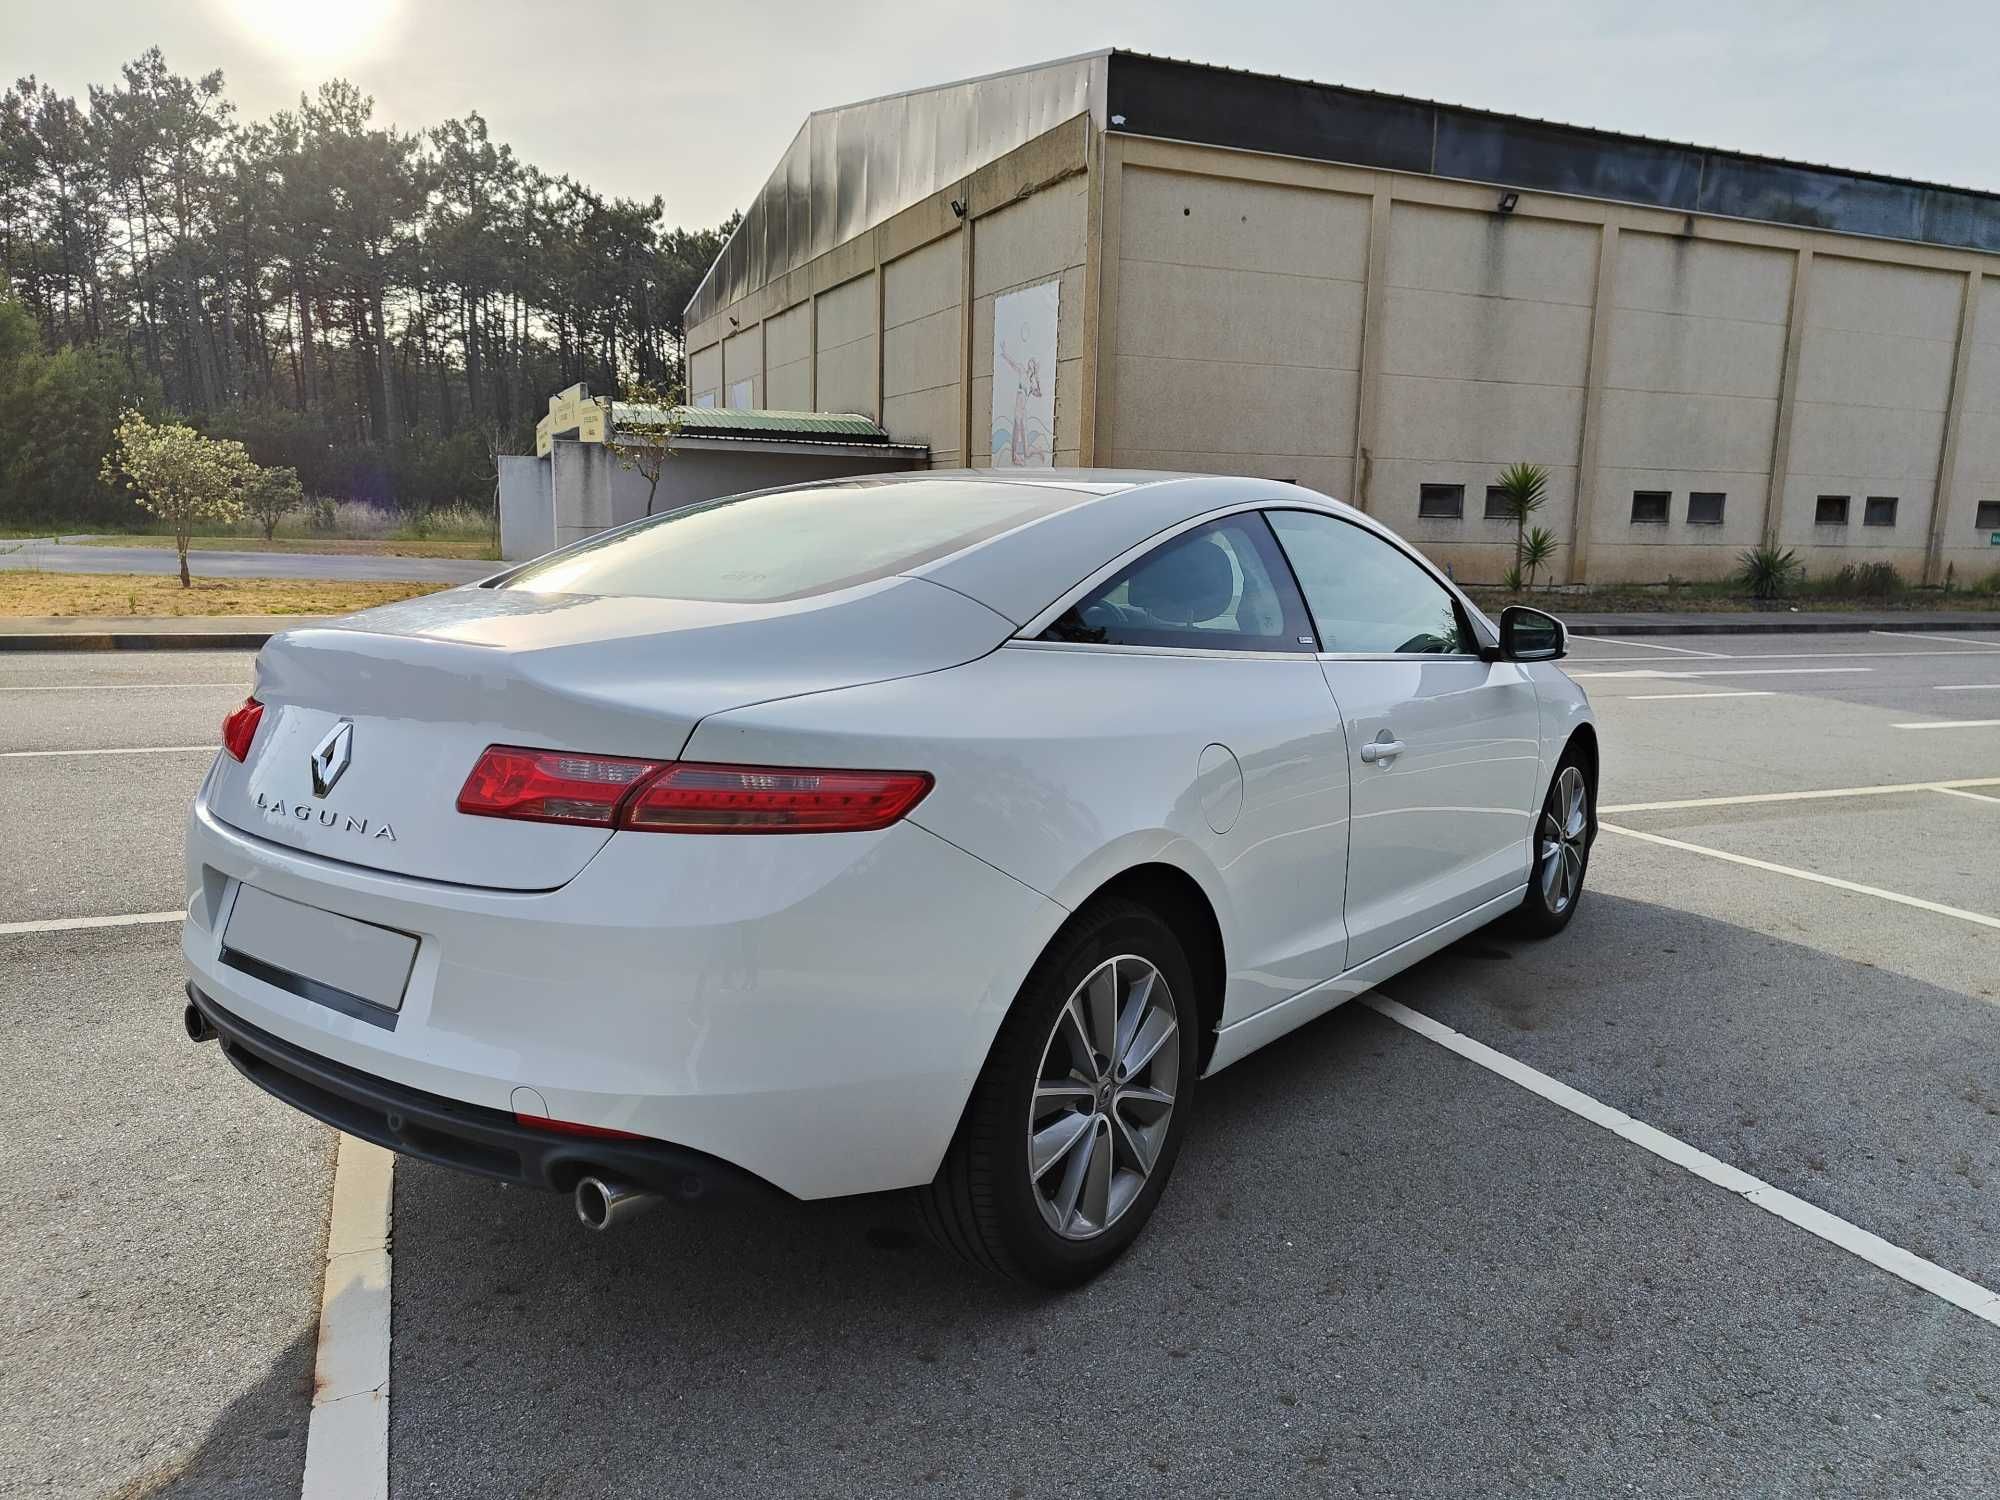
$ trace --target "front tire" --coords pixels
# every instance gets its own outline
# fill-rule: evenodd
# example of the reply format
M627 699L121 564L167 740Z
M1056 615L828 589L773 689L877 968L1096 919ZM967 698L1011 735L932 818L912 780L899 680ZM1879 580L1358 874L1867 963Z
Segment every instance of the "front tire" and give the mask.
M1533 834L1535 854L1526 894L1516 916L1516 927L1530 937L1550 937L1567 926L1581 900L1595 826L1594 811L1595 791L1578 757L1570 751L1558 765Z
M919 1213L935 1240L996 1273L1054 1288L1076 1285L1103 1270L1135 1240L1165 1189L1183 1138L1200 1048L1192 971L1179 941L1155 913L1116 899L1091 910L1059 933L1031 972L998 1036L937 1179L917 1193Z

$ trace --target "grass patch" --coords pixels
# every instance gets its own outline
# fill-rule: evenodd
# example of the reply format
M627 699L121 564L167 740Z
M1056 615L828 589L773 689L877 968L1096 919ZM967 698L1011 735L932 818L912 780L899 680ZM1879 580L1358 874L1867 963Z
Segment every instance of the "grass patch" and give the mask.
M107 616L143 617L342 614L436 591L446 585L427 583L333 581L308 579L197 579L186 589L171 575L95 575L15 570L0 572L0 617Z
M498 560L498 549L490 540L309 537L280 536L267 542L261 535L215 535L190 538L190 551L232 551ZM126 535L96 535L81 545L95 546L135 546L173 550L173 536L141 533Z

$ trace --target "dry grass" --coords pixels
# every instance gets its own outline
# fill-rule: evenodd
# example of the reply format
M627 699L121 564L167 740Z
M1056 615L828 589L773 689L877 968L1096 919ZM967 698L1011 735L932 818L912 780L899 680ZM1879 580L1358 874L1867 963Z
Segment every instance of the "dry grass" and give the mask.
M193 537L190 541L190 552L215 550L230 551L441 558L498 559L498 550L491 542L441 539L405 540L326 537L278 537L268 541L259 536L222 535ZM81 545L146 547L173 550L175 541L170 535L96 535Z
M431 592L447 586L435 583L357 582L306 579L197 579L185 590L172 575L90 575L23 570L0 572L0 617L105 616L139 617L342 614Z

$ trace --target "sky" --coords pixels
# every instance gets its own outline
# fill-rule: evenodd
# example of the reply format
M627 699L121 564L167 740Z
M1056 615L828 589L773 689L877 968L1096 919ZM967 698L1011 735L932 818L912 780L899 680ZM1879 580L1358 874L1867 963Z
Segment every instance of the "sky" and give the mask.
M702 7L627 0L566 5L505 0L75 0L0 0L0 77L33 74L67 94L116 81L120 64L157 43L176 72L222 70L241 113L259 119L331 76L347 77L376 99L377 118L411 130L476 110L526 160L616 196L665 198L670 223L709 225L749 202L811 110L1110 46L1212 62L1677 140L2000 191L2000 7L1991 0L1820 0L1516 0L1229 0L987 0L897 4L780 0Z

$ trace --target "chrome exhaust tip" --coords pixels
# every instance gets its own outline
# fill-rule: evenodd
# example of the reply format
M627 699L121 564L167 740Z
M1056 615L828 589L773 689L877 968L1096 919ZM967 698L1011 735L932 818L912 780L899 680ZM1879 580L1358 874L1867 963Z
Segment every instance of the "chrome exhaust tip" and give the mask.
M215 1040L217 1036L216 1030L193 1003L189 1002L185 1005L183 1017L184 1029L189 1040L198 1043Z
M578 1219L591 1230L604 1231L635 1217L660 1203L663 1195L614 1179L586 1176L579 1180L574 1191L574 1203Z

